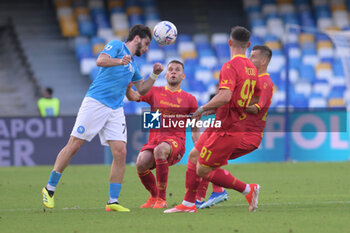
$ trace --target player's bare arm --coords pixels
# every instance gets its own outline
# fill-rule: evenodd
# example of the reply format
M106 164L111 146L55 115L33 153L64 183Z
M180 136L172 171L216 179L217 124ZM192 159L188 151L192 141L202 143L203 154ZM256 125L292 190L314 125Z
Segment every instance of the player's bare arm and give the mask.
M140 99L140 94L136 91L135 91L132 89L130 88L134 85L132 84L134 83L130 82L127 88L126 96L129 101L139 101Z
M144 81L142 80L134 83L135 86L140 95L145 95L150 90L158 76L164 69L164 67L159 63L155 63L153 67L153 72L148 79Z
M197 109L197 111L193 114L193 118L197 119L201 119L200 118L203 112L213 110L215 110L220 107L228 103L231 99L232 95L232 91L228 89L220 89L216 95L206 104Z
M260 109L255 105L258 103L259 103L260 97L258 96L253 96L251 100L250 105L245 108L245 112L252 114L258 114Z
M197 142L201 134L199 130L199 128L198 128L195 126L191 128L192 140L194 144Z
M131 56L129 55L124 55L122 59L116 58L111 58L108 54L102 53L101 53L98 58L96 62L97 66L104 67L106 67L119 66L128 64L131 60Z

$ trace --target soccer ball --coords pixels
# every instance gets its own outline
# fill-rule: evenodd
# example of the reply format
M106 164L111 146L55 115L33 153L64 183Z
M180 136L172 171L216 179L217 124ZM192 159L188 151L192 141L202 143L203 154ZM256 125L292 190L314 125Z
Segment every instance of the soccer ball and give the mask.
M161 21L155 26L153 32L153 36L157 43L162 46L165 45L173 44L175 41L177 37L177 30L174 24L168 21Z

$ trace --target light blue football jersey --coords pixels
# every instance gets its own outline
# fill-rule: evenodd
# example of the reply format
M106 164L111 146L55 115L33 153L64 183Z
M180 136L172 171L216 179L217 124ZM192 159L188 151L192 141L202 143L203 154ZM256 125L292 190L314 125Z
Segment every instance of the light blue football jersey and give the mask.
M129 64L122 66L100 67L96 78L90 86L88 91L85 97L90 97L95 99L99 101L112 109L116 109L123 106L123 100L125 96L127 87L130 81L136 82L142 80L143 78L140 73L137 64L132 56L132 60ZM108 54L112 58L117 58L121 59L125 55L130 55L130 52L124 43L116 40L108 43L105 47L102 53Z

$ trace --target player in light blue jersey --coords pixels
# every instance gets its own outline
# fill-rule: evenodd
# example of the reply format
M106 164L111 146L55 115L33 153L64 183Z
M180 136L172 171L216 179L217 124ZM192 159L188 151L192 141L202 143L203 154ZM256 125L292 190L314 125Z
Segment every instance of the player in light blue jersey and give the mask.
M123 110L123 101L129 82L133 82L138 92L144 95L150 90L158 76L163 70L163 66L159 63L154 64L153 72L148 79L144 81L134 60L133 55L140 56L147 52L152 36L149 28L142 25L135 25L130 30L125 43L118 41L112 41L107 44L97 59L97 64L100 68L97 76L91 85L84 99L80 108L69 140L66 146L59 152L47 185L42 189L43 203L47 208L54 208L54 194L57 184L60 179L62 173L69 163L74 154L78 151L85 141L90 141L99 133L101 144L110 146L113 157L110 174L109 195L109 199L105 208L108 211L113 211L128 212L130 210L120 205L118 199L125 170L126 148L127 136L125 118Z

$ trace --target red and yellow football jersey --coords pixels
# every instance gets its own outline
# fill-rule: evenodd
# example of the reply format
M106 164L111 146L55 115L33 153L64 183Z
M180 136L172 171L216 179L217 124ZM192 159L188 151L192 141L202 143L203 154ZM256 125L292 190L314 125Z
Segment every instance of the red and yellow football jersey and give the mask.
M260 99L258 103L254 105L259 108L259 110L258 114L248 114L247 131L259 132L263 132L266 124L266 120L269 107L270 107L273 94L273 87L274 85L268 73L264 73L259 75L259 84L261 91Z
M176 136L181 138L185 141L186 133L186 127L179 126L176 122L182 121L186 122L188 115L193 113L198 109L198 104L196 98L192 95L180 89L179 91L172 92L165 86L160 87L152 87L150 91L144 96L141 96L140 101L147 102L151 107L151 111L155 111L159 110L162 114L162 118L167 125L166 129L163 124L160 129L150 129L149 142L157 137L164 136Z
M232 96L230 102L218 108L216 115L216 120L221 120L222 130L228 132L245 131L245 122L248 115L243 111L250 103L251 99L253 95L260 96L260 89L258 82L257 70L251 61L246 57L242 55L236 55L232 59L224 64L220 72L219 81L219 89L228 89L232 91Z

